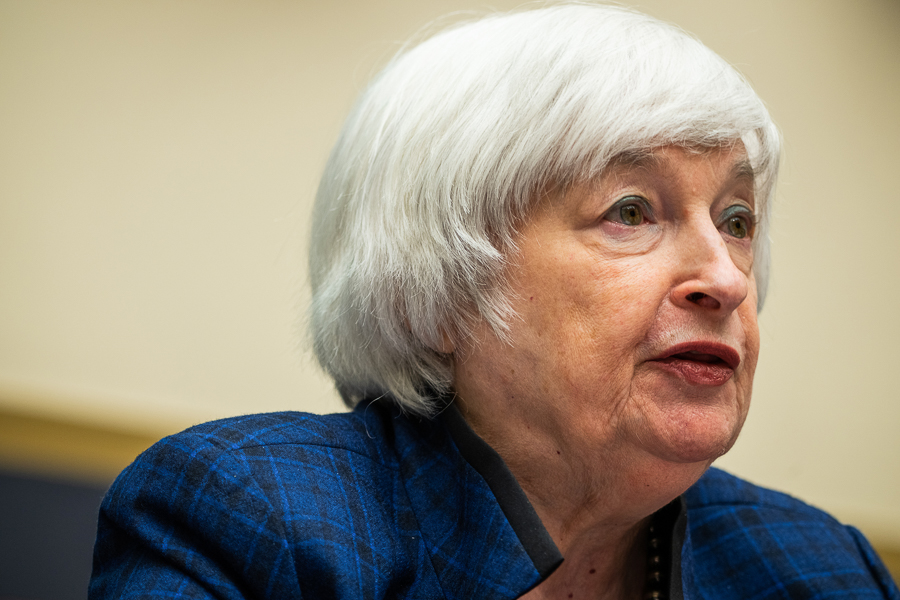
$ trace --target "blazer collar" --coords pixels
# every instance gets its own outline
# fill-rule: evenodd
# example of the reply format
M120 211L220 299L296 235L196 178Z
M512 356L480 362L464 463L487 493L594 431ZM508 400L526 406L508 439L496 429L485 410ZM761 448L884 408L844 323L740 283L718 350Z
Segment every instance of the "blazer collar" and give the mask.
M518 482L497 452L473 431L454 405L449 403L437 419L430 420L396 414L392 416L396 448L404 486L428 550L430 562L448 598L517 598L546 579L564 561L562 556ZM679 497L657 514L657 525L669 536L666 544L671 550L669 577L671 599L682 600L682 550L684 546L687 514L683 498Z
M441 414L441 420L450 433L461 455L482 477L496 498L497 502L543 581L562 563L563 557L516 479L498 453L473 431L455 405L451 402ZM654 514L654 524L658 530L665 546L663 559L669 566L668 572L663 575L667 577L669 592L668 597L674 600L683 600L682 571L682 550L684 546L687 522L687 511L684 496L680 496Z

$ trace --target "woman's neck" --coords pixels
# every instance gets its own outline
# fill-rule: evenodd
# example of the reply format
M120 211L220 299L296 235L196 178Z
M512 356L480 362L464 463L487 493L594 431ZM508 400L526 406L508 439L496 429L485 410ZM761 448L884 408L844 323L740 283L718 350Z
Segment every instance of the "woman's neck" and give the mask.
M564 558L564 562L550 577L523 597L531 600L549 598L561 600L583 598L637 599L642 596L646 575L648 529L653 514L682 493L699 478L709 465L705 463L669 463L629 445L613 442L605 447L604 454L591 456L560 444L552 445L541 438L538 428L520 424L501 422L500 428L486 426L471 414L464 413L472 429L499 454L519 483ZM521 431L531 434L523 437Z
M644 587L647 551L647 530L649 518L631 527L600 527L582 533L561 549L565 559L558 569L546 580L522 597L528 600L561 599L602 599L629 600L641 598Z

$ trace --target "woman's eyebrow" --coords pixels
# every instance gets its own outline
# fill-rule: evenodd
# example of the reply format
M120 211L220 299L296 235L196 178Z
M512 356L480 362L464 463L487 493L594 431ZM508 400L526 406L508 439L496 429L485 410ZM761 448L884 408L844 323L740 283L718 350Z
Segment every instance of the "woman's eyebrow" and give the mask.
M735 163L732 169L732 179L736 181L744 181L751 185L755 182L755 172L748 158L743 158Z
M660 157L650 149L641 149L623 152L614 157L609 163L607 168L615 169L619 168L636 169L655 167L661 163Z

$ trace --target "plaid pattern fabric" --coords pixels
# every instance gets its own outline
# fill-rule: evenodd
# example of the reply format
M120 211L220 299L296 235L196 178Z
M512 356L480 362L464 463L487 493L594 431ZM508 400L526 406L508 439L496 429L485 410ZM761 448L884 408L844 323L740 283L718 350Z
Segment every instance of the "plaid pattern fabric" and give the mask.
M402 417L376 403L348 414L321 416L291 413L246 416L209 423L163 440L142 455L115 481L101 508L89 598L351 599L516 598L542 579L483 477L463 458L443 423ZM752 486L714 469L686 494L689 524L681 558L685 599L760 598L900 598L883 567L860 534L792 498Z
M514 598L537 583L539 576L483 479L461 458L445 429L435 422L413 422L373 403L367 410L328 416L282 413L234 418L202 425L165 439L140 456L114 483L101 508L89 598L158 598L287 599Z
M854 528L842 525L830 516L787 495L758 487L715 469L711 469L685 495L688 508L688 531L682 552L685 598L732 598L744 600L849 599L900 599L900 593L887 571L864 537Z

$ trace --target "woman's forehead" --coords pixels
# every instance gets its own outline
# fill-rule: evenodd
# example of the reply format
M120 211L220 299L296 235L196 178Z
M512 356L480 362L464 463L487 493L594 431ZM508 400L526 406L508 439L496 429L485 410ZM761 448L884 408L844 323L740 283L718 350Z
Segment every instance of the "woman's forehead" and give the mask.
M607 166L603 170L604 174L635 170L664 170L678 167L684 158L695 156L705 156L711 159L728 155L732 164L731 169L733 178L745 180L749 183L754 182L755 174L752 163L742 142L738 140L733 144L722 146L695 146L669 145L628 151L621 153L610 160Z
M715 178L730 186L738 185L744 188L755 197L757 184L755 171L743 145L739 142L728 146L706 147L670 145L624 152L610 160L597 176L580 180L574 179L566 185L549 188L547 195L558 200L564 198L570 190L576 187L592 189L598 191L602 188L635 182L642 179L649 183L656 181L664 182L679 175L681 171L697 164L697 159L706 159L716 172Z
M754 169L743 144L738 142L724 146L697 146L667 145L626 151L611 159L596 177L573 178L564 183L555 182L544 187L537 200L523 218L528 219L536 212L558 205L567 199L571 199L570 194L575 189L599 191L610 186L633 184L643 179L647 183L668 181L675 178L697 158L707 158L718 172L716 178L729 187L737 185L747 190L751 197L747 199L756 204L756 185Z

